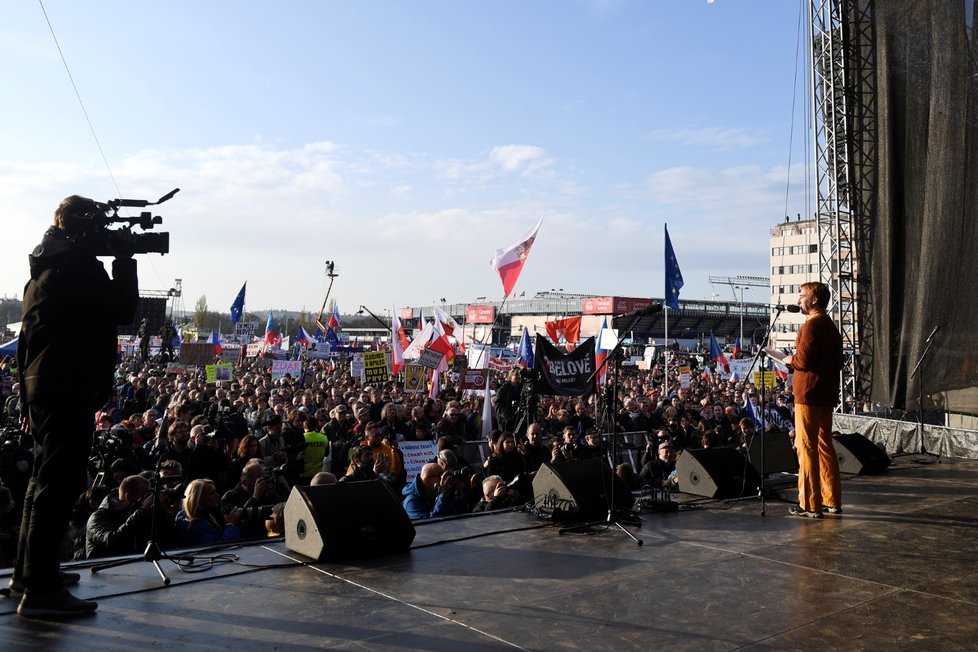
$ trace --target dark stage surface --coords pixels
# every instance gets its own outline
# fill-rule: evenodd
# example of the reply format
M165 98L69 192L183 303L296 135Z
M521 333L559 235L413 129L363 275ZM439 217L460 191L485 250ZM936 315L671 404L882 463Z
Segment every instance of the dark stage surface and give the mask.
M644 515L641 548L615 529L588 536L566 534L523 513L508 513L419 525L412 552L348 564L282 565L296 558L279 539L233 550L241 562L190 575L163 561L174 583L164 588L152 564L142 562L92 575L86 569L76 595L100 600L97 615L68 622L25 621L16 617L12 601L0 599L0 649L128 650L139 649L433 649L738 650L975 649L978 636L978 550L978 461L947 460L925 466L903 457L886 475L845 478L843 485L845 515L817 521L786 516L788 503L768 500L764 517L757 499L735 503L693 500L699 506L674 513Z

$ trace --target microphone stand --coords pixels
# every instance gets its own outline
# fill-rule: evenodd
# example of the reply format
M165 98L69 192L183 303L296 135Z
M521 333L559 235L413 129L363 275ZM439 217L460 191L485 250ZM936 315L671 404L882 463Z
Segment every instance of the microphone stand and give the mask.
M604 410L605 418L610 421L610 457L613 462L620 458L621 442L615 410L617 406L620 363L624 341L619 338L616 345L601 364L595 370L588 379L587 384L591 388L602 370L606 368L609 362L613 363L613 378L609 375L606 381ZM559 533L586 531L598 525L615 526L640 546L644 544L643 540L638 538L623 526L623 522L641 528L642 521L640 517L622 514L615 510L615 469L611 468L610 486L606 492L608 499L608 512L604 521L596 521L560 528ZM629 332L642 317L662 310L662 305L657 305L623 315L633 318L623 332Z
M920 451L916 453L907 452L892 456L895 457L903 455L921 455L929 458L933 461L940 463L940 455L927 451L924 442L924 426L923 413L924 407L923 400L924 394L923 390L924 380L924 363L932 345L935 335L940 328L940 324L937 324L926 339L924 348L911 374L910 379L913 379L919 371L920 375L917 379L918 395L918 429L920 440Z

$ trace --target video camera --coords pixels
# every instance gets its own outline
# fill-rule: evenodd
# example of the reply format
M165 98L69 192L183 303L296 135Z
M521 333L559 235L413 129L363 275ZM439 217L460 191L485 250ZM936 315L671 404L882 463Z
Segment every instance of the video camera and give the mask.
M138 217L126 217L117 215L119 208L128 207L141 208L160 204L172 198L179 191L178 187L154 202L135 199L115 199L105 203L93 202L95 209L83 216L89 220L77 239L96 256L111 256L116 254L121 246L129 247L134 254L154 253L165 254L169 252L169 233L139 233L132 236L131 242L126 243L118 234L135 226L147 231L162 223L162 217L153 215L148 211L142 211ZM107 228L114 223L125 223L124 228L114 230Z

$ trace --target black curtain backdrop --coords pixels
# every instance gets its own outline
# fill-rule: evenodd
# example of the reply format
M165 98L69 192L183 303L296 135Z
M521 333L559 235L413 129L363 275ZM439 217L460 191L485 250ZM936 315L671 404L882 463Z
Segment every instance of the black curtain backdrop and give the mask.
M974 24L974 0L885 0L876 2L876 64L878 127L878 210L859 249L862 260L860 288L873 304L868 316L872 333L872 399L897 408L917 408L918 378L909 378L934 327L939 326L923 369L924 408L934 400L955 412L978 413L978 318L978 266L975 259L978 231L978 88Z

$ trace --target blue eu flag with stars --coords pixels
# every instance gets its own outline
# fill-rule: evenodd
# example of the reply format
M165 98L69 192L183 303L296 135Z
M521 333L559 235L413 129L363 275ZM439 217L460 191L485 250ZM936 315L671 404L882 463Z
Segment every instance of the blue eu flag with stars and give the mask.
M667 225L665 225L665 302L667 306L677 311L679 310L679 293L684 284L683 278L678 264L668 231Z

